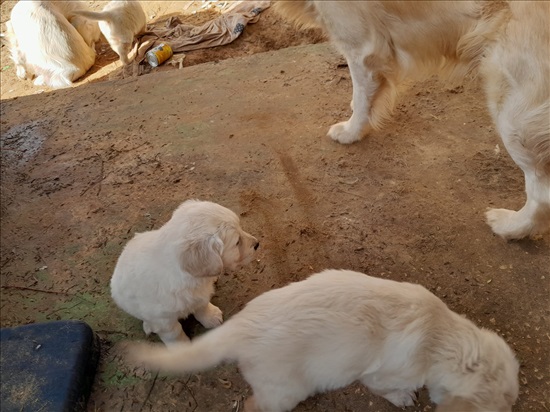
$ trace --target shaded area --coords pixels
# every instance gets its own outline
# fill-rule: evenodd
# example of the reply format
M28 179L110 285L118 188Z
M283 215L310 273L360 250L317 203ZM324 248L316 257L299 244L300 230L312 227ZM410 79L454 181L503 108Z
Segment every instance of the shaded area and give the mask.
M324 136L330 125L350 115L351 81L340 57L325 44L292 48L182 69L4 101L2 105L2 145L9 145L11 166L2 170L2 188L11 194L3 204L1 240L2 272L2 326L11 326L39 320L76 318L87 321L102 338L104 351L88 410L167 410L198 411L239 410L249 390L233 364L209 372L179 377L157 376L129 368L121 359L119 341L144 338L140 322L123 313L112 303L108 285L117 257L132 234L160 226L183 200L194 197L217 202L240 214L243 228L261 241L258 260L240 272L221 276L213 302L229 317L256 295L326 268L347 268L386 278L423 284L458 312L466 314L475 324L497 331L510 343L521 361L521 394L516 410L544 410L549 394L548 360L549 237L508 243L494 236L483 220L486 206L517 208L524 202L522 175L501 146L484 106L484 98L475 80L458 89L431 79L404 92L388 127L351 146L338 145ZM297 411L395 410L387 402L356 385L316 397L301 404ZM416 412L433 410L424 392ZM26 142L34 136L47 136L39 144Z

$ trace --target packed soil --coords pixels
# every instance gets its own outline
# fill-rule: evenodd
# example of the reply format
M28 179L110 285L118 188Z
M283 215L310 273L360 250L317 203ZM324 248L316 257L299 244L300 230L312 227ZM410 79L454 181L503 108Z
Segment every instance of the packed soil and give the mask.
M183 68L206 62L217 61L299 45L316 43L327 40L322 32L314 29L297 31L294 26L283 19L270 8L261 12L261 17L256 23L247 25L242 35L230 44L175 55L171 60L153 70L147 64L142 64L139 72L159 72L179 69L181 60ZM141 1L148 18L148 30L165 28L169 17L178 17L182 23L199 26L218 17L229 5L230 1L197 1ZM90 83L121 79L135 76L137 70L133 67L123 67L117 55L102 36L96 47L97 55L96 62L84 77L75 83L75 87ZM10 58L6 41L2 41L0 60L0 97L4 99L40 93L51 90L46 87L35 87L31 80L21 81L16 77L14 65ZM1 21L0 29L3 34L6 30L6 22L10 16L11 10L17 2L10 0L2 0L0 4ZM101 10L106 1L86 1L92 10Z
M182 69L169 65L141 76L126 75L105 43L98 45L97 75L60 91L39 90L16 76L2 48L1 167L1 327L61 319L80 319L90 324L101 340L101 359L88 407L88 411L242 411L243 401L252 392L233 363L206 372L180 376L157 375L131 368L120 354L121 342L145 338L139 321L119 310L110 298L109 281L121 248L136 233L160 227L182 201L191 198L215 201L237 212L244 230L256 236L261 242L255 261L241 270L220 277L213 301L229 319L255 296L327 268L348 268L384 278L422 284L455 310L480 326L499 332L515 351L520 362L521 393L514 411L545 411L550 409L549 281L550 277L550 235L510 243L494 235L484 221L486 207L520 208L524 201L523 175L504 150L485 107L483 94L477 78L451 85L434 78L404 88L394 114L383 130L370 133L363 141L344 147L325 137L329 126L350 116L351 80L342 58L325 42L318 31L297 31L268 10L231 45L186 54ZM395 411L395 407L358 384L316 396L301 403L296 411ZM196 25L215 16L215 10L201 11L202 3L176 2L143 2L152 21L178 13ZM435 410L424 390L412 411ZM185 331L193 337L206 331L191 318L184 322ZM6 21L11 2L2 2L2 23Z

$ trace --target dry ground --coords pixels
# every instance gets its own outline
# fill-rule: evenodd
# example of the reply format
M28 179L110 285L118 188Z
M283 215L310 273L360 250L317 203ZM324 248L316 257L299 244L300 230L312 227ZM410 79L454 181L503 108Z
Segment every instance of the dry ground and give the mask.
M267 9L262 14L260 19L257 23L248 25L242 35L233 43L223 46L195 51L185 54L184 63L186 67L205 62L222 60L296 45L316 43L325 39L320 31L312 30L296 31L292 25L286 22L274 13L272 9ZM141 1L148 18L148 29L164 27L166 20L172 16L178 16L183 22L198 26L217 17L222 9L218 7L203 8L205 2L199 1ZM76 83L75 87L88 83L120 79L132 76L132 70L124 70L116 55L102 36L100 43L96 47L98 55L94 65L84 77ZM26 95L41 93L50 89L35 87L31 81L20 81L16 78L13 63L10 59L6 46L2 43L0 59L0 98L5 99ZM1 17L0 22L0 32L5 33L5 23L9 18L11 10L17 2L10 0L2 0L0 4ZM106 2L96 1L87 1L88 5L95 10L100 10ZM154 70L155 72L173 70L178 66L169 64L165 64ZM227 2L220 1L211 3L220 5ZM145 66L146 71L151 69Z
M8 326L55 319L82 319L89 323L102 339L102 358L89 406L89 411L238 411L250 390L233 364L209 372L179 377L152 376L130 370L118 356L117 344L125 339L143 339L140 323L118 310L110 299L108 283L119 252L133 233L160 227L182 200L194 197L215 201L235 210L241 216L243 228L261 239L258 260L238 273L221 277L214 301L229 317L256 295L328 267L352 269L387 278L423 284L459 313L464 313L478 325L498 331L516 351L521 363L521 394L515 411L546 411L550 408L549 339L549 237L508 243L493 235L482 219L486 206L519 208L524 200L522 175L502 148L486 111L483 96L476 79L457 87L431 79L404 91L393 118L385 129L352 146L337 145L324 135L331 124L349 116L351 80L338 55L326 44L292 48L221 61L226 58L320 40L319 33L298 33L268 11L232 45L203 52L189 53L182 71L168 67L159 73L77 86L71 89L23 96L37 91L28 84L13 80L13 66L2 71L1 325ZM357 384L341 390L313 397L300 405L297 411L391 411L396 409ZM105 64L111 51L99 56L105 74L96 80L122 76L120 69ZM423 392L420 403L409 411L434 410ZM204 332L192 319L185 324L190 335ZM7 2L2 2L2 23L6 18ZM165 9L157 11L156 18L170 14ZM2 68L9 66L2 51Z

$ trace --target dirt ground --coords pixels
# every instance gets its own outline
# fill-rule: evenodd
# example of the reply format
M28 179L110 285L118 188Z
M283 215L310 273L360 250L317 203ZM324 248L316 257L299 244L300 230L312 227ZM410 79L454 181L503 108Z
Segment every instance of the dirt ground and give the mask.
M297 31L293 26L279 17L271 8L263 11L258 22L247 26L242 35L235 41L227 45L185 53L182 65L186 67L206 62L216 61L299 45L317 43L326 39L319 30L307 30ZM215 18L227 7L228 1L205 2L199 0L195 1L141 1L148 18L148 29L164 28L168 17L178 16L182 22L197 26ZM108 44L102 36L100 44L96 45L97 57L94 65L83 78L76 82L75 88L88 83L127 78L132 76L132 70L123 68L116 53L111 50ZM40 93L50 90L46 87L39 88L33 85L31 81L19 81L15 75L15 68L3 41L0 56L0 98L4 99ZM0 0L0 32L5 33L5 24L16 1ZM157 72L175 70L179 65L167 63L153 70ZM101 10L105 2L99 1L87 1L88 6L94 10ZM182 57L179 53L171 60L175 63ZM147 72L152 70L146 65L141 68ZM208 8L203 7L208 4L212 5ZM225 8L220 7L226 2Z
M515 411L548 411L550 407L549 291L550 267L550 235L509 243L493 235L482 216L487 206L519 209L524 201L522 174L504 150L486 110L478 81L470 78L461 87L430 79L403 91L393 118L384 129L351 146L340 145L325 137L330 125L350 115L351 81L346 67L328 44L287 47L318 42L323 37L315 32L298 32L267 9L256 24L247 27L243 36L231 45L187 54L181 71L170 65L155 73L125 78L110 49L99 55L99 76L67 90L38 92L29 82L18 82L2 48L1 163L1 327L58 319L81 319L90 324L102 340L102 355L88 411L242 411L242 401L251 392L234 365L225 365L208 372L178 377L158 376L129 369L117 351L121 341L144 338L140 322L120 311L110 299L109 281L119 253L132 234L160 227L183 200L193 198L216 201L240 214L243 228L259 238L261 245L256 261L236 273L220 277L214 301L229 319L253 297L326 268L347 268L390 279L420 283L480 326L499 332L516 352L521 364L521 392ZM315 396L300 404L296 411L394 411L394 406L357 385ZM153 8L170 4L181 9L184 2L150 2L147 15L160 19L175 11ZM412 411L434 410L424 391L417 406L406 409ZM205 331L191 318L183 324L191 336ZM2 2L2 23L7 19L8 2ZM207 18L199 12L188 19Z

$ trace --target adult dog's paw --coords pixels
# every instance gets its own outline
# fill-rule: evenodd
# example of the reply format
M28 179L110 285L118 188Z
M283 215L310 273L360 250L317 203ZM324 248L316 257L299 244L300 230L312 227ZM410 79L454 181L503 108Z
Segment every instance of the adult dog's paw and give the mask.
M355 132L348 129L349 122L348 121L342 122L335 124L329 129L328 136L332 139L342 144L350 144L360 140L362 136L361 133Z
M525 215L515 211L506 209L489 209L486 213L487 222L491 227L494 233L508 240L517 239L521 239L530 235L533 229L533 225L530 219L526 219Z

